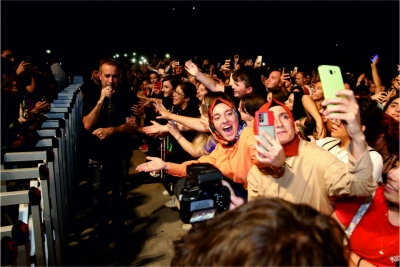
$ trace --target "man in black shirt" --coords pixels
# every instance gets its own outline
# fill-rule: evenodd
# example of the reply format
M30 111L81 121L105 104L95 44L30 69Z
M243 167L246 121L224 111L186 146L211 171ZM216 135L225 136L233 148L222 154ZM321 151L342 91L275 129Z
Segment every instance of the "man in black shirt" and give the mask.
M108 231L107 202L106 193L111 189L113 193L113 198L111 210L112 224L115 236L115 246L124 246L123 238L125 193L124 188L129 169L129 165L132 154L131 139L131 135L135 128L127 122L131 114L131 107L134 99L130 90L128 90L120 85L121 74L121 69L117 61L110 59L101 62L100 70L101 90L97 93L86 95L84 99L83 110L83 121L84 127L87 131L88 154L90 159L97 162L101 166L99 175L93 175L91 182L92 188L94 195L95 212L98 225L98 232L99 236L108 237Z
M92 67L91 76L91 77L90 81L84 83L81 88L83 96L93 93L97 95L99 95L99 92L101 92L102 87L100 79L100 74L98 65Z

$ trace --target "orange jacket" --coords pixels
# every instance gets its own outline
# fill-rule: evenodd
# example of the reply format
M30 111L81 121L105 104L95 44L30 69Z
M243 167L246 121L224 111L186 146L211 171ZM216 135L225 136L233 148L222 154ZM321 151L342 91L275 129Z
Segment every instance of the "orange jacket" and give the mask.
M225 147L218 143L211 154L200 157L198 160L188 161L181 164L169 163L170 168L167 173L174 176L182 177L186 176L186 166L197 163L209 163L211 164L221 171L222 175L234 181L234 182L242 184L247 191L247 176L249 171L254 164L261 168L266 167L256 159L256 154L257 152L254 146L257 142L254 137L254 133L252 127L245 127L241 133L236 143L230 147Z

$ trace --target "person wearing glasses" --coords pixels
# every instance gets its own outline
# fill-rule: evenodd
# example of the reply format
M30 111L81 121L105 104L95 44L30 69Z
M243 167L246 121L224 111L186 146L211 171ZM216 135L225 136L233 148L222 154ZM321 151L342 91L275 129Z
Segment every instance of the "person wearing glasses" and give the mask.
M327 121L327 126L331 137L316 140L312 137L309 138L318 145L331 153L346 164L348 163L348 152L351 139L343 122L339 119L331 119ZM357 99L358 104L360 108L360 113L362 128L365 136L369 136L374 132L375 127L379 127L379 118L383 112L377 105L377 103L366 97ZM383 164L381 155L375 150L368 146L369 153L372 161L373 171L372 175L374 180L377 182L382 182L382 170Z

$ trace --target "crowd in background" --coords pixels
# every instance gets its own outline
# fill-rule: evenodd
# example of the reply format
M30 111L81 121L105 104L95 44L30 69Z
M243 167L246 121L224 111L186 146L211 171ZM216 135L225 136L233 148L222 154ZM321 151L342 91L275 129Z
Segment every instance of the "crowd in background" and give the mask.
M399 115L400 65L390 81L381 81L379 74L379 56L371 60L371 72L357 74L343 73L344 87L340 94L346 98L332 100L324 99L324 89L317 70L305 71L300 66L293 69L265 66L260 56L249 60L237 55L220 63L209 60L199 61L195 58L184 60L173 57L160 60L154 57L149 64L126 64L112 60L103 60L92 66L90 79L81 88L84 100L84 123L86 131L101 141L112 140L104 146L88 144L88 155L105 156L95 159L101 162L110 159L105 151L125 158L125 151L131 149L129 138L120 139L121 134L130 134L134 128L143 142L139 148L150 157L136 169L147 172L156 179L164 169L176 190L166 189L165 194L172 196L166 207L179 207L179 192L184 186L186 166L195 163L209 163L220 169L225 178L225 184L232 190L232 207L241 206L189 232L172 263L178 265L212 265L218 247L231 245L227 240L243 239L234 234L242 228L235 229L201 248L203 236L211 238L220 224L226 226L231 214L244 212L246 207L264 198L275 196L284 200L275 205L282 205L294 212L294 208L284 201L308 205L325 216L323 220L330 225L332 216L347 233L349 254L337 262L347 261L354 265L398 265L399 260ZM34 133L46 119L45 113L49 111L51 102L66 84L64 71L54 58L48 58L49 65L45 72L38 71L28 60L15 65L11 49L2 49L2 152L27 149L39 138ZM256 112L260 111L274 111L276 137L257 133L254 124ZM221 265L234 265L242 255L243 264L268 263L260 254L245 255L239 250L260 244L251 239L254 244L241 244L237 249L236 261L222 258ZM325 235L336 247L340 247L337 237L344 238L339 226ZM106 174L111 177L116 169L126 171L126 161L123 169L116 160ZM257 218L249 216L243 219L255 224L248 232L259 231ZM291 262L280 259L271 262L275 265L300 264L297 258ZM300 242L302 238L319 239L317 235L293 238L289 243ZM303 218L312 217L309 210L294 215ZM307 263L320 265L333 264L334 260L326 262ZM355 217L359 217L355 228L349 231ZM114 127L112 133L106 130L100 124ZM361 206L366 211L364 216L358 214ZM330 104L336 104L337 110L326 108ZM165 142L165 151L160 151L161 142ZM295 252L305 256L306 249ZM263 203L263 209L273 204ZM316 248L319 242L309 242ZM307 181L303 185L295 179ZM269 223L273 223L271 218L264 218ZM254 256L256 261L245 261ZM118 223L123 220L119 214Z

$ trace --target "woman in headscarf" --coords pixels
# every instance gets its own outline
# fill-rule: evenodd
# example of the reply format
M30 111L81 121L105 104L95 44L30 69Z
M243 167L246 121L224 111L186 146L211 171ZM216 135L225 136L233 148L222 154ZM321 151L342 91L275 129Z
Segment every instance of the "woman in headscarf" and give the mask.
M153 157L146 157L150 161L137 166L136 170L149 172L164 169L169 174L175 176L182 177L186 176L186 166L191 164L200 163L210 163L221 171L222 175L235 183L230 183L234 189L236 194L247 200L247 174L251 167L255 164L260 168L268 166L259 162L256 157L257 152L255 148L256 141L254 137L254 133L251 127L246 127L245 123L241 118L239 113L232 102L219 98L213 102L208 111L209 123L209 127L212 135L218 143L212 153L201 157L197 160L187 161L181 164L176 164L164 161L159 158Z

